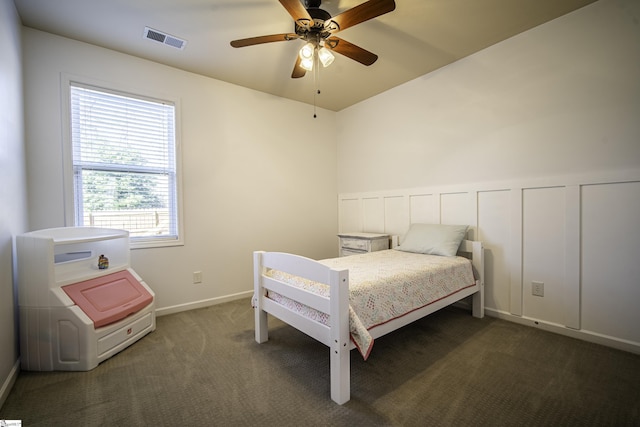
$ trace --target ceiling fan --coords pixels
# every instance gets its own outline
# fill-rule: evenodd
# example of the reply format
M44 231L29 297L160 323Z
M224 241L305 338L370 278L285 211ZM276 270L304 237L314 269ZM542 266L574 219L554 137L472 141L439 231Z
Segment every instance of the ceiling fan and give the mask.
M333 60L332 52L336 52L367 66L371 65L377 60L379 56L334 35L340 31L395 10L395 0L370 0L352 8L333 17L324 10L320 9L321 0L305 0L305 6L298 0L279 0L284 7L294 20L294 32L254 37L231 41L231 46L237 48L273 42L296 40L300 39L306 42L297 56L291 77L296 78L303 77L307 71L311 71L315 62L321 62L326 68Z

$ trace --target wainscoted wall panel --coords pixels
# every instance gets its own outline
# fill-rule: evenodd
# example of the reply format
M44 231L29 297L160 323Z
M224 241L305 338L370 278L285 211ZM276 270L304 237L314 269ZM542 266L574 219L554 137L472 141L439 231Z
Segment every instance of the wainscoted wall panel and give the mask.
M539 319L558 324L564 324L564 278L565 192L565 187L524 189L523 194L523 262L522 268L523 298L523 316ZM544 283L544 297L536 296L532 294L532 281Z
M385 227L384 202L384 198L365 198L363 201L363 210L364 214L362 223L364 229L374 232L383 232Z
M445 224L457 225L460 224L467 224L471 226L475 226L477 221L475 212L473 208L475 195L468 192L462 192L458 193L449 193L441 194L440 199L440 223ZM471 230L471 235L468 236L472 239L473 230Z
M636 308L640 297L640 228L636 225L640 214L640 169L583 176L552 177L522 182L478 183L451 187L406 189L395 191L339 194L339 231L384 232L402 237L411 223L470 224L468 238L484 241L485 251L485 311L490 315L634 352L640 353L640 311ZM532 282L544 282L544 296L532 295Z
M434 194L417 194L415 195L409 195L410 205L410 215L411 223L440 223L439 200Z
M396 235L405 230L410 222L409 219L409 211L406 206L407 201L405 197L399 196L384 197L385 214L384 217L385 225L381 232L385 232Z
M582 328L606 336L614 336L636 343L640 342L640 259L640 229L638 222L640 215L640 182L628 182L603 185L587 185L582 187L582 265L581 269L582 293Z
M508 261L510 234L510 203L511 199L509 190L499 190L495 191L484 191L478 192L478 240L483 241L485 250L485 305L495 310L507 313L510 309L510 275ZM493 286L494 283L501 283L506 285L501 287Z

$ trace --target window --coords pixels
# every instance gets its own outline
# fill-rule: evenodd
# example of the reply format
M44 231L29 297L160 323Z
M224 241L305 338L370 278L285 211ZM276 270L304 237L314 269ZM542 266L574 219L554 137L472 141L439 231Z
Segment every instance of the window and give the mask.
M74 223L79 226L90 226L125 229L130 232L132 247L163 245L179 242L178 193L176 150L176 109L174 103L130 95L70 82L70 129L73 178Z

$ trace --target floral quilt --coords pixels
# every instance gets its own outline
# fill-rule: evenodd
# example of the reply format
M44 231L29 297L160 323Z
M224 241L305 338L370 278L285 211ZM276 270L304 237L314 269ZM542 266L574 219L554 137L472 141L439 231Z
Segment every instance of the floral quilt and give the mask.
M370 329L423 307L475 284L471 261L463 257L448 257L411 253L392 249L364 254L318 261L334 269L349 269L350 305L350 332L352 340L366 361L373 346L373 337L368 333ZM324 296L329 296L329 286L272 269L268 274L274 278ZM269 298L318 322L328 325L329 315L318 311L270 291Z

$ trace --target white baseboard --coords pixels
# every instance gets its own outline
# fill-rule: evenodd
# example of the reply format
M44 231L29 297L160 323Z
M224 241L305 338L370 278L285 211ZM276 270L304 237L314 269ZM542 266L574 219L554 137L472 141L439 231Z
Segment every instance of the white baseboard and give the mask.
M253 290L247 291L230 295L203 300L156 309L156 316L162 316L176 313L195 309L207 307L244 298L250 298L253 294Z
M543 321L531 318L518 316L508 313L489 308L485 308L485 313L489 316L509 321L527 326L535 327L544 330L573 338L637 354L640 354L640 343L625 340L585 330L572 329L562 325Z
M18 358L10 372L8 376L5 380L0 389L0 408L2 407L12 389L12 388L16 381L20 370L20 358Z

